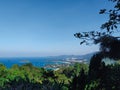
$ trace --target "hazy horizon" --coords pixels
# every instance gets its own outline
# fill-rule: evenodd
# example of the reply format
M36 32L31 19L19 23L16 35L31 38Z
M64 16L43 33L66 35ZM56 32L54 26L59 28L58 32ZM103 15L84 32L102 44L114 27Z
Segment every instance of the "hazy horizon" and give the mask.
M43 55L43 52L42 54L38 53L30 53L32 54L28 53L11 53L13 54L7 53L8 54L5 53L1 53L3 54L0 53L1 55L0 58L15 58L19 57L17 58L24 57L51 57L60 56L69 55L67 56L72 55L76 55L74 56L81 55L85 55L97 52L99 51L93 51L95 52L91 52L79 54L56 54L58 55L55 54L51 55L53 54L49 55L51 54L47 55Z

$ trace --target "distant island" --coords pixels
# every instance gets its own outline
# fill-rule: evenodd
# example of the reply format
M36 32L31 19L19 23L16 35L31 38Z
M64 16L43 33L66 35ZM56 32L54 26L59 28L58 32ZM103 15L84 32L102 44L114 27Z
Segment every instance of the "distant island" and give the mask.
M28 60L21 60L20 63L30 63L30 61Z

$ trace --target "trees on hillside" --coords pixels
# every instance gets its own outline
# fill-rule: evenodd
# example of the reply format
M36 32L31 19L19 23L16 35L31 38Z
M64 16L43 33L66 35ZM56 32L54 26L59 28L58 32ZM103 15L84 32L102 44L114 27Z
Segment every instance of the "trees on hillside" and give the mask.
M118 71L117 73L117 69L119 70L120 65L116 66L118 65L110 66L106 66L104 62L101 61L106 57L115 60L119 60L120 58L120 36L119 32L120 18L120 0L108 0L112 2L113 2L114 6L113 8L109 10L105 9L101 9L99 13L100 14L104 14L108 15L108 20L103 24L102 24L100 28L103 30L99 31L94 31L78 33L74 34L75 37L80 39L81 40L80 44L87 44L87 45L91 43L98 44L100 45L99 52L93 55L90 61L88 76L88 84L86 86L87 90L118 90L120 87L118 85L119 82L114 81L119 79L118 75L120 74ZM117 32L117 34L114 33ZM112 66L112 68L110 67Z

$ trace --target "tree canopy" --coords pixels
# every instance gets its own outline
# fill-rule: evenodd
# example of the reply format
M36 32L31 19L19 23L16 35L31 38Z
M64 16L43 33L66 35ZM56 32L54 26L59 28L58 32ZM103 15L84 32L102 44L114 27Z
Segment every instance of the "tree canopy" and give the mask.
M74 34L75 37L80 39L81 41L80 40L80 45L86 43L84 44L89 45L91 43L96 44L100 44L100 52L104 54L105 57L107 57L115 59L119 59L120 57L120 37L113 34L117 31L118 34L120 30L117 29L119 29L120 21L120 0L108 0L112 2L113 2L114 6L113 9L108 10L106 9L101 9L99 13L100 14L106 14L108 16L108 20L104 23L101 25L100 29L101 29L100 31L96 30L96 31L85 32L81 32Z

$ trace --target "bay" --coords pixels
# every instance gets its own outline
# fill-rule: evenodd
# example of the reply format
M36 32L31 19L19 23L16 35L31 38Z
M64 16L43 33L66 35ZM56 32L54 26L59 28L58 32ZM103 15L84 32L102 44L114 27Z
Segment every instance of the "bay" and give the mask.
M44 67L46 65L50 64L54 64L59 63L58 60L54 60L50 58L44 57L11 57L9 58L0 58L0 63L3 64L8 68L12 67L12 65L17 64L20 66L25 64L28 63L32 63L33 66L40 67Z

